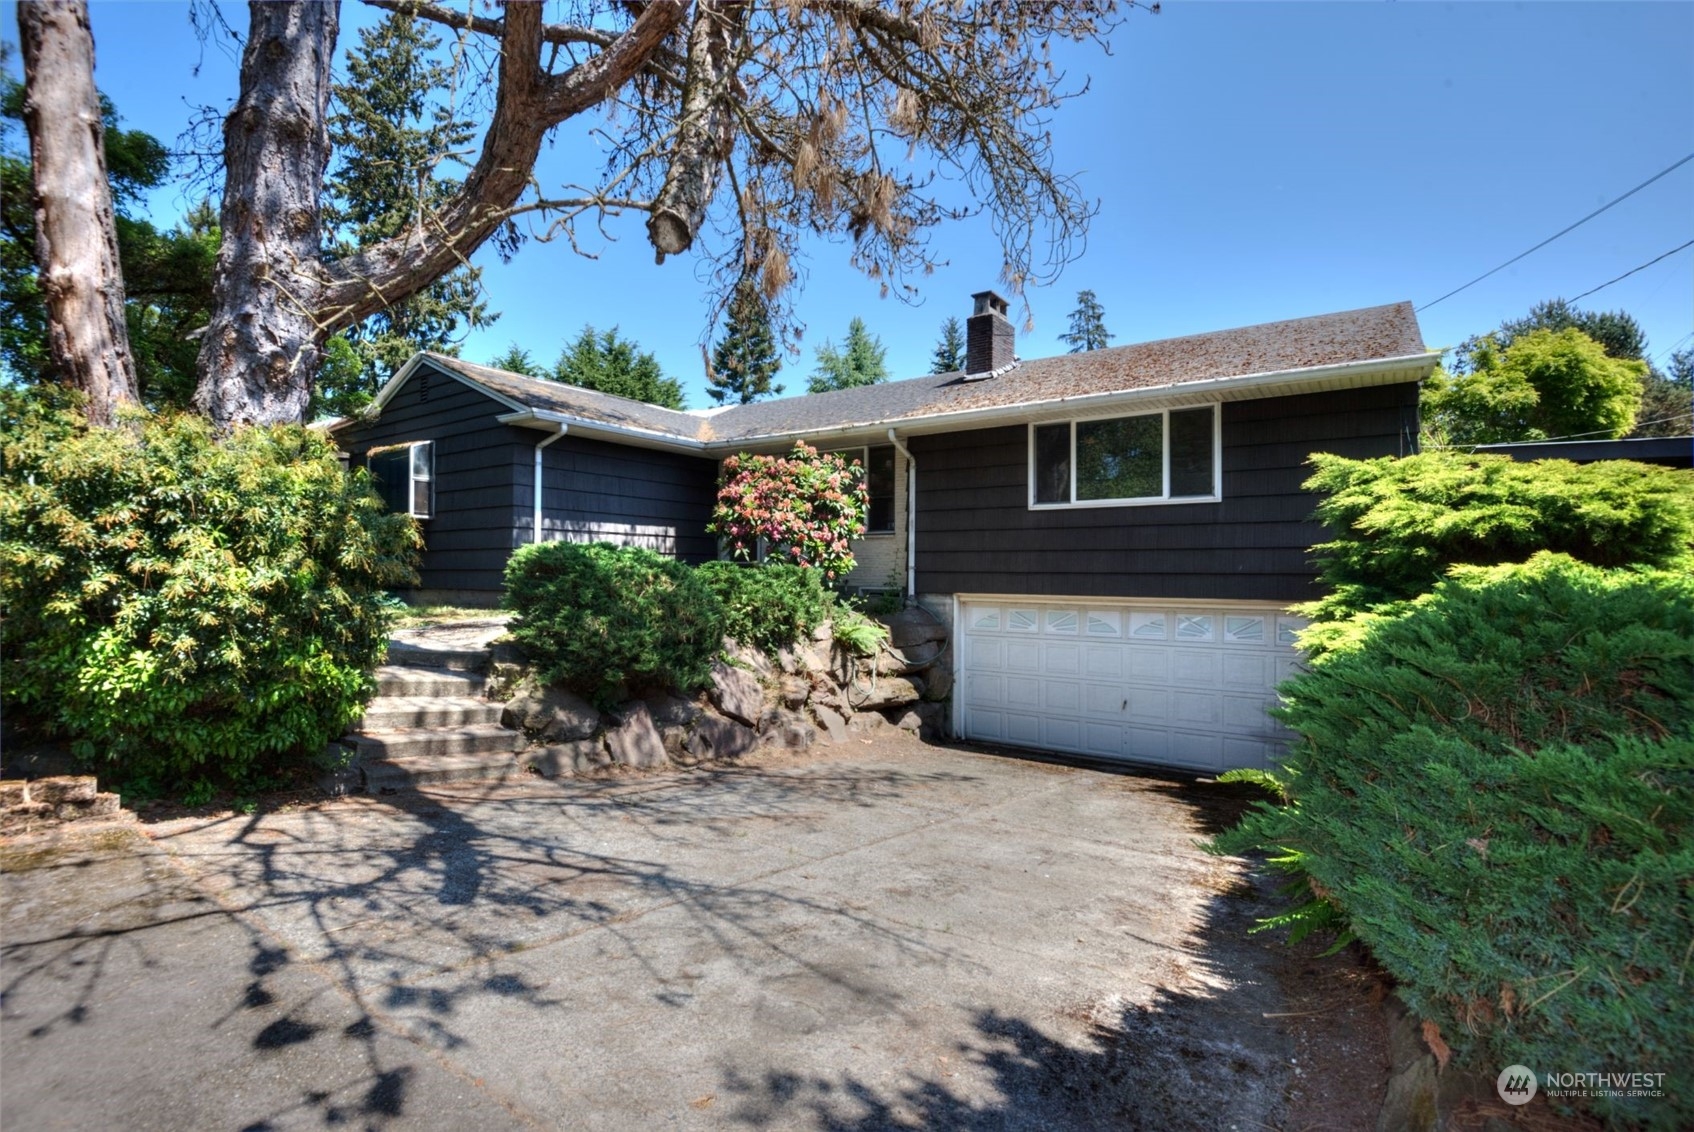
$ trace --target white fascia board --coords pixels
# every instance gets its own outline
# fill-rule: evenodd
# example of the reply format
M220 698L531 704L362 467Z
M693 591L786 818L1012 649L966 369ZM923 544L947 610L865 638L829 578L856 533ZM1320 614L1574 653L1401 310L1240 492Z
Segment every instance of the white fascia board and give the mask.
M1438 351L1388 358L1184 382L1132 390L1071 396L970 410L866 421L708 443L706 448L713 451L789 442L823 436L847 439L859 434L878 434L892 425L908 435L1026 421L1039 417L1064 417L1097 415L1123 407L1162 402L1201 404L1259 396L1286 395L1322 391L1327 387L1343 388L1425 379L1442 357ZM1294 387L1285 391L1274 388L1285 384Z
M560 424L568 425L572 435L580 435L635 446L700 455L705 454L707 443L690 438L678 437L653 430L610 424L583 417L544 410L521 408L495 418L501 423L522 427L553 428Z

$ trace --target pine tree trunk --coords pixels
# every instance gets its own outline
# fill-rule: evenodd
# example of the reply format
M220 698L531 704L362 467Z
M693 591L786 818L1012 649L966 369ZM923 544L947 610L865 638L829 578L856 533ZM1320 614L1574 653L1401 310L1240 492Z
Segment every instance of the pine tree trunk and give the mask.
M95 425L112 426L117 406L138 402L138 389L125 318L125 299L104 150L102 113L93 77L93 43L86 0L21 0L18 15L26 88L24 117L31 144L36 230L36 254L47 313L49 346L61 378L86 392L88 420Z
M222 432L247 424L298 422L304 417L326 334L318 316L325 281L320 265L321 220L320 195L330 151L325 119L331 84L331 60L337 39L339 1L320 3L250 3L250 32L242 60L240 97L224 125L226 180L221 212L222 242L215 271L213 313L201 346L195 406Z

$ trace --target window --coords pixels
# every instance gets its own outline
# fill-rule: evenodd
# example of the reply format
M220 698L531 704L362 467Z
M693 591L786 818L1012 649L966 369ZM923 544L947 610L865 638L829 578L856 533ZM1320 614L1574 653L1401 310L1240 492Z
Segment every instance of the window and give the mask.
M1211 500L1218 499L1219 455L1217 406L1155 412L1122 417L1032 425L1030 506L1093 506L1117 504Z
M839 455L850 464L857 460L865 474L869 505L866 520L867 533L892 533L895 525L895 447L887 445L837 450L830 454Z
M391 511L426 518L432 514L433 462L433 441L424 441L371 450L367 457L369 470L377 483L377 490Z

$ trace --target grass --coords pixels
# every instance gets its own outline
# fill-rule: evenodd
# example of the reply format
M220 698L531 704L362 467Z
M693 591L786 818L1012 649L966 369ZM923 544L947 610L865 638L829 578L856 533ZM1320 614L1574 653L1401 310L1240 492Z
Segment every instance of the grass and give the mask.
M462 607L450 605L421 605L407 607L399 613L394 628L403 629L465 621L485 620L500 614L498 609Z

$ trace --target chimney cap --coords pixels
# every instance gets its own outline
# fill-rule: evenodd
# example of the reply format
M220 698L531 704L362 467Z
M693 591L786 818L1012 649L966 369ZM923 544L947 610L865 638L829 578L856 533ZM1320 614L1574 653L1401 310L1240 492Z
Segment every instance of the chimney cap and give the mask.
M1008 301L993 290L985 290L973 294L973 315L992 313L1005 317L1009 308Z

